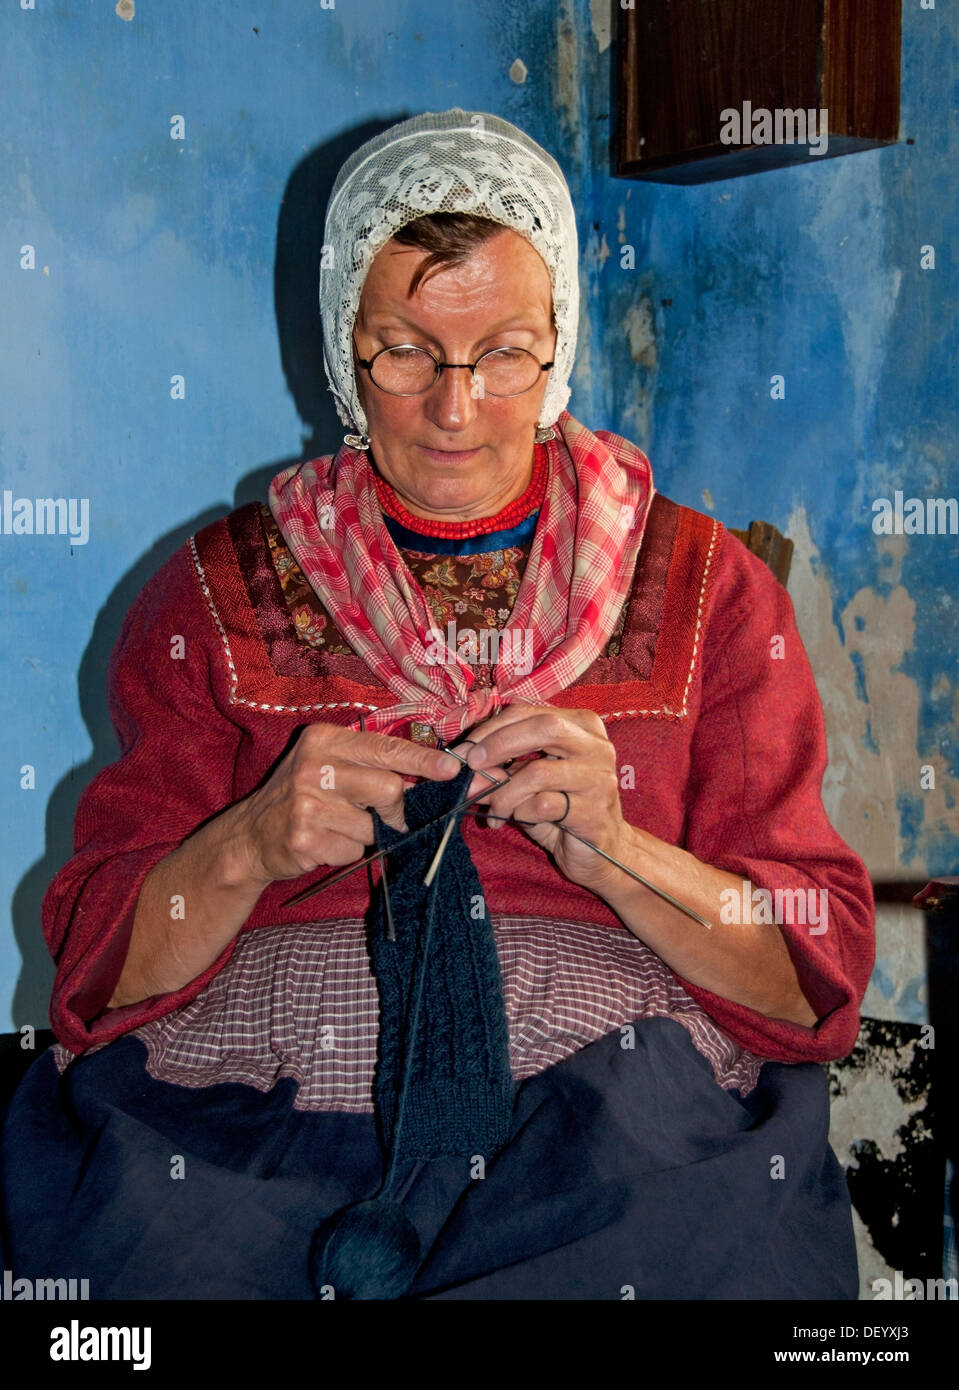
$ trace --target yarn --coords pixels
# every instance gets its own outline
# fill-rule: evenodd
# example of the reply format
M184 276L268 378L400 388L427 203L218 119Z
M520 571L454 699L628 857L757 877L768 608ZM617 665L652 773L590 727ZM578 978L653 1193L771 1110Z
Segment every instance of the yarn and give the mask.
M318 1296L329 1286L340 1299L396 1299L410 1287L421 1261L421 1244L416 1228L392 1192L399 1162L481 1153L489 1159L509 1138L515 1089L509 1063L507 1022L496 946L479 879L457 819L430 887L422 883L448 823L427 824L462 800L474 773L466 766L451 782L423 782L405 793L404 814L411 831L425 827L385 861L395 939L389 939L382 878L371 904L369 947L380 998L379 1051L374 1094L380 1140L390 1160L378 1194L332 1215L315 1233L310 1252L310 1276ZM393 830L373 811L377 846L386 849L409 833Z
M409 1287L420 1263L420 1240L413 1223L399 1204L387 1198L379 1197L346 1208L331 1218L316 1232L310 1254L311 1279L318 1294L329 1288L336 1299L357 1300L389 1300L401 1297Z
M498 955L477 872L461 833L459 816L430 889L422 883L446 826L442 821L388 856L385 863L397 940L388 940L382 892L374 899L369 946L379 994L379 1052L374 1094L384 1147L391 1146L401 1087L406 1091L402 1130L396 1140L396 1159L432 1159L453 1154L494 1153L508 1138L515 1087L509 1065L508 1030ZM407 824L413 829L463 800L474 773L467 766L450 782L423 782L407 792L404 804ZM387 848L402 836L374 815L379 847ZM414 993L419 984L424 992L419 1021L412 1024Z

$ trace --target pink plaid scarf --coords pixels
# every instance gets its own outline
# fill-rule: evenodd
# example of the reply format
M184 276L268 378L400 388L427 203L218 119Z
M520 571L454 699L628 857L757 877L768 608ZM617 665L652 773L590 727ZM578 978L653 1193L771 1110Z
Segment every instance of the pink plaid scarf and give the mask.
M425 597L404 562L382 520L371 463L364 452L343 445L337 453L283 470L271 482L268 504L305 577L330 614L339 632L398 701L367 714L366 729L387 733L412 720L429 721L444 740L452 740L514 700L543 705L589 668L608 642L630 587L654 488L648 459L634 444L607 431L594 435L564 410L559 420L559 436L545 444L550 457L547 489L520 588L505 629L491 687L476 687L474 670L450 649L445 664L436 660L435 619ZM514 671L520 652L528 653L531 638L534 664L523 675Z

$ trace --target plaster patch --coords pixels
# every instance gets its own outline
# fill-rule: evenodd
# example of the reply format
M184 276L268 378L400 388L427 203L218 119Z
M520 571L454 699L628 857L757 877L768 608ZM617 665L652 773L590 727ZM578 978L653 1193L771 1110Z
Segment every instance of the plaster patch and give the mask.
M915 681L901 669L905 654L914 648L915 603L905 587L896 581L887 594L865 586L856 592L839 615L846 645L834 620L830 580L810 534L804 506L795 507L786 529L795 546L788 588L823 705L830 760L822 784L826 813L840 834L864 859L874 880L922 878L929 870L921 849L923 837L950 823L949 803L959 792L959 783L930 749L919 749L920 692ZM864 1015L913 1022L926 1022L926 1008L919 989L926 976L921 914L911 907L881 906L877 911L877 970L863 1004ZM910 795L921 810L920 832L914 839L905 835L899 804L902 795ZM920 789L920 767L929 760L936 761L936 788ZM887 549L896 577L901 566L903 538L892 538L901 544ZM866 699L861 699L857 685L857 667Z
M575 135L580 134L579 51L572 0L563 0L558 9L556 25L556 81L555 104L564 113L569 132Z
M873 1281L883 1278L893 1282L896 1273L883 1259L874 1246L868 1229L853 1207L852 1212L854 1232L859 1266L860 1290L860 1300L872 1300L875 1296Z
M866 991L861 1009L863 1017L892 1021L920 1023L928 1022L928 1001L923 990L926 972L924 937L924 920L920 911L910 905L879 904L876 914L876 966Z
M522 59L517 57L510 66L509 71L509 76L512 81L517 84L524 84L528 75L528 70Z
M879 562L883 572L881 576L883 583L897 585L901 582L903 561L908 547L908 541L905 535L875 536L876 549L879 556Z
M656 367L658 358L653 307L650 299L646 297L629 307L621 323L627 336L631 358L634 362L652 368Z
M931 832L947 813L946 792L959 792L959 782L943 767L937 768L936 789L920 789L920 767L933 753L919 747L920 692L915 681L901 669L905 654L914 648L915 602L905 587L897 582L884 594L866 586L857 591L840 614L845 646L833 618L833 600L828 576L810 533L804 506L794 508L786 531L795 544L789 586L799 627L823 702L830 759L823 785L823 797L830 819L864 859L875 877L919 877L928 870L924 858L902 834L897 800L904 794L921 797L924 831ZM897 575L901 564L901 548L889 547L890 562ZM857 663L865 689L865 702L857 694Z
M590 20L592 32L597 44L597 50L601 55L610 46L612 33L612 0L590 0Z
M880 1048L870 1052L869 1067L856 1070L847 1068L841 1072L841 1093L832 1096L830 1108L830 1142L844 1166L859 1167L855 1150L858 1142L867 1139L875 1144L880 1157L892 1163L906 1152L901 1133L914 1113L926 1107L925 1095L912 1102L905 1100L895 1077L909 1072L916 1043L911 1039L892 1055Z
M590 256L595 262L598 268L602 269L606 261L612 254L606 239L604 232L597 247L594 239L589 251Z

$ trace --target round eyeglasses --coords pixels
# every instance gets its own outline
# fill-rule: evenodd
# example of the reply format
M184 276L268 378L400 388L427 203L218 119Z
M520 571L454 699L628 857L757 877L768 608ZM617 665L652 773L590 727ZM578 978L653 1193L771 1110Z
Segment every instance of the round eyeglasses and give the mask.
M443 363L428 350L408 343L380 349L371 359L356 358L358 365L367 370L374 384L387 393L402 396L422 394L433 386L445 368L462 368L470 370L474 377L475 394L508 397L523 394L534 387L542 374L554 365L553 361L542 363L528 350L517 347L502 347L485 352L475 363Z

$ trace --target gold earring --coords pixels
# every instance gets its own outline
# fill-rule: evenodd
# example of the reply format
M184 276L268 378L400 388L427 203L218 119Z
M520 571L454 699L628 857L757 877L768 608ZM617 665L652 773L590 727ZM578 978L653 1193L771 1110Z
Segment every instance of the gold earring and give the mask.
M368 449L371 442L368 436L364 434L348 433L344 435L344 443L356 449L364 451Z
M555 429L551 426L546 427L537 425L534 437L534 442L538 444L544 443L556 437Z

